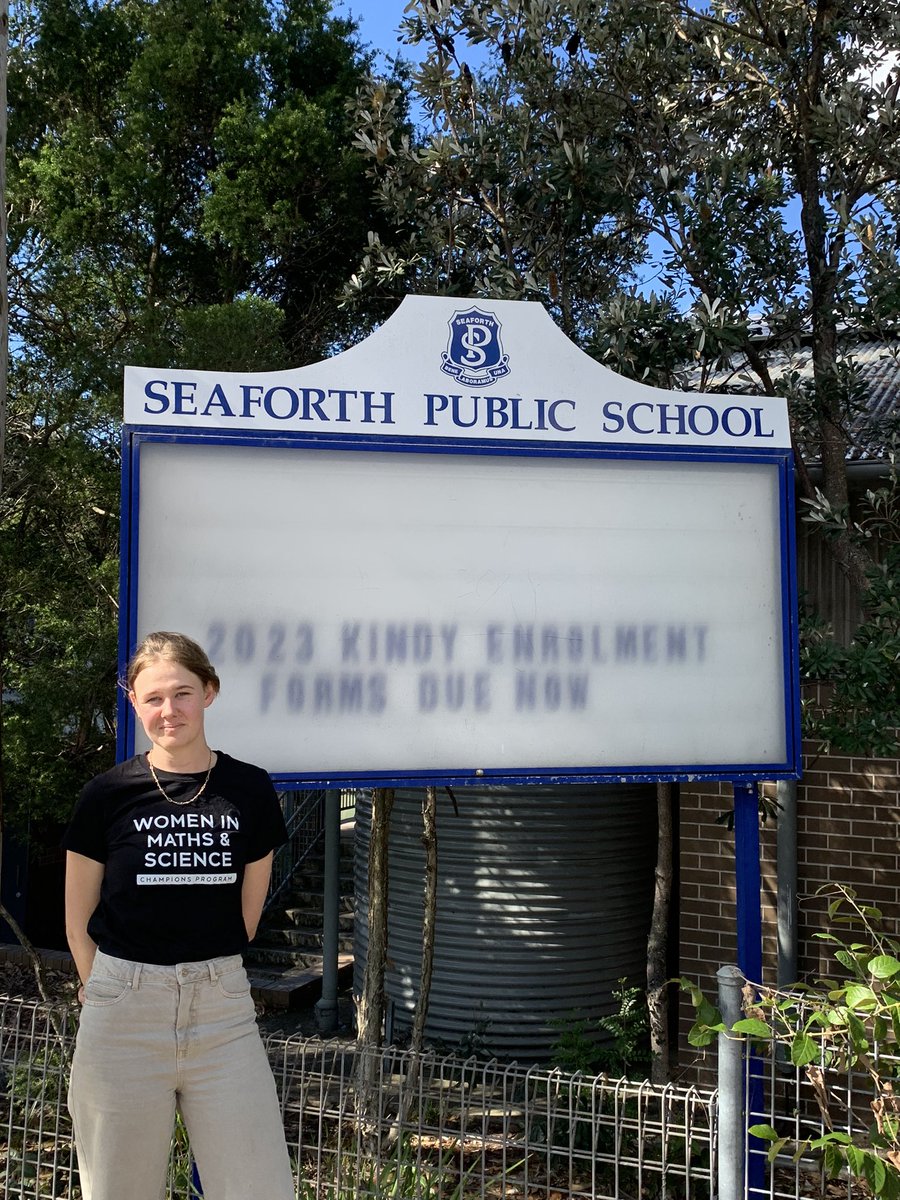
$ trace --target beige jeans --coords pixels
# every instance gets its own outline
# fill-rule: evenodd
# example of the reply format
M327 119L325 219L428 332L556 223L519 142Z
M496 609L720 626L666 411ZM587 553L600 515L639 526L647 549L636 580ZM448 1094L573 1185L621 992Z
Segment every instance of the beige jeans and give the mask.
M293 1180L274 1081L257 1028L248 980L239 956L168 966L140 964L97 953L87 985L76 1042L69 1096L84 1200L161 1200L165 1191L170 1146L176 1107L184 1119L206 1200L294 1200Z

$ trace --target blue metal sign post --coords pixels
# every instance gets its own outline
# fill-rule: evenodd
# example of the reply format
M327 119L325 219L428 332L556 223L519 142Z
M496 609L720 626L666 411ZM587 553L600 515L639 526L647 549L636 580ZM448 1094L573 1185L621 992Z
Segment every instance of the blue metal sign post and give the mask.
M735 781L733 788L734 798L735 864L737 924L738 964L747 981L759 984L762 974L761 941L761 889L758 788L754 781Z

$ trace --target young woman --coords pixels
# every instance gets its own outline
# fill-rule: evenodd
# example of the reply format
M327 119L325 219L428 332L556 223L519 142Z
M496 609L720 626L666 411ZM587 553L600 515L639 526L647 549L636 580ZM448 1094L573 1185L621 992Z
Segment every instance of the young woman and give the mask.
M185 1120L206 1200L293 1200L294 1188L275 1085L258 1032L241 952L256 932L269 882L273 851L287 836L273 785L264 771L208 747L203 716L219 691L219 679L202 648L184 635L162 632L149 635L137 649L127 669L128 696L152 747L91 781L83 791L66 834L66 932L82 983L82 1006L69 1094L84 1200L160 1200L164 1193L175 1109Z

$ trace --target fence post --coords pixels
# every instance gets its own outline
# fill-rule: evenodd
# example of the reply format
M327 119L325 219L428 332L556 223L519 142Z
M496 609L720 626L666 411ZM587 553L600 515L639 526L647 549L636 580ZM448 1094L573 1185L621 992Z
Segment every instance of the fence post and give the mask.
M745 1042L743 1038L720 1033L718 1037L718 1200L743 1200L744 1193L746 1118L745 1106L744 1061ZM734 966L723 966L717 971L718 993L718 1007L727 1030L742 1017L741 994L745 980L740 970Z

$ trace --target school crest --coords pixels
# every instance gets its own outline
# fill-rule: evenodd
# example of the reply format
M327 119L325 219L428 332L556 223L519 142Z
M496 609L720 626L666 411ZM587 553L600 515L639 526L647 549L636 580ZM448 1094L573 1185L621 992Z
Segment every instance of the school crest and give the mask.
M508 356L503 353L500 322L493 315L474 308L456 312L449 323L449 337L447 349L442 355L441 370L451 376L464 386L480 387L504 377L510 373Z

